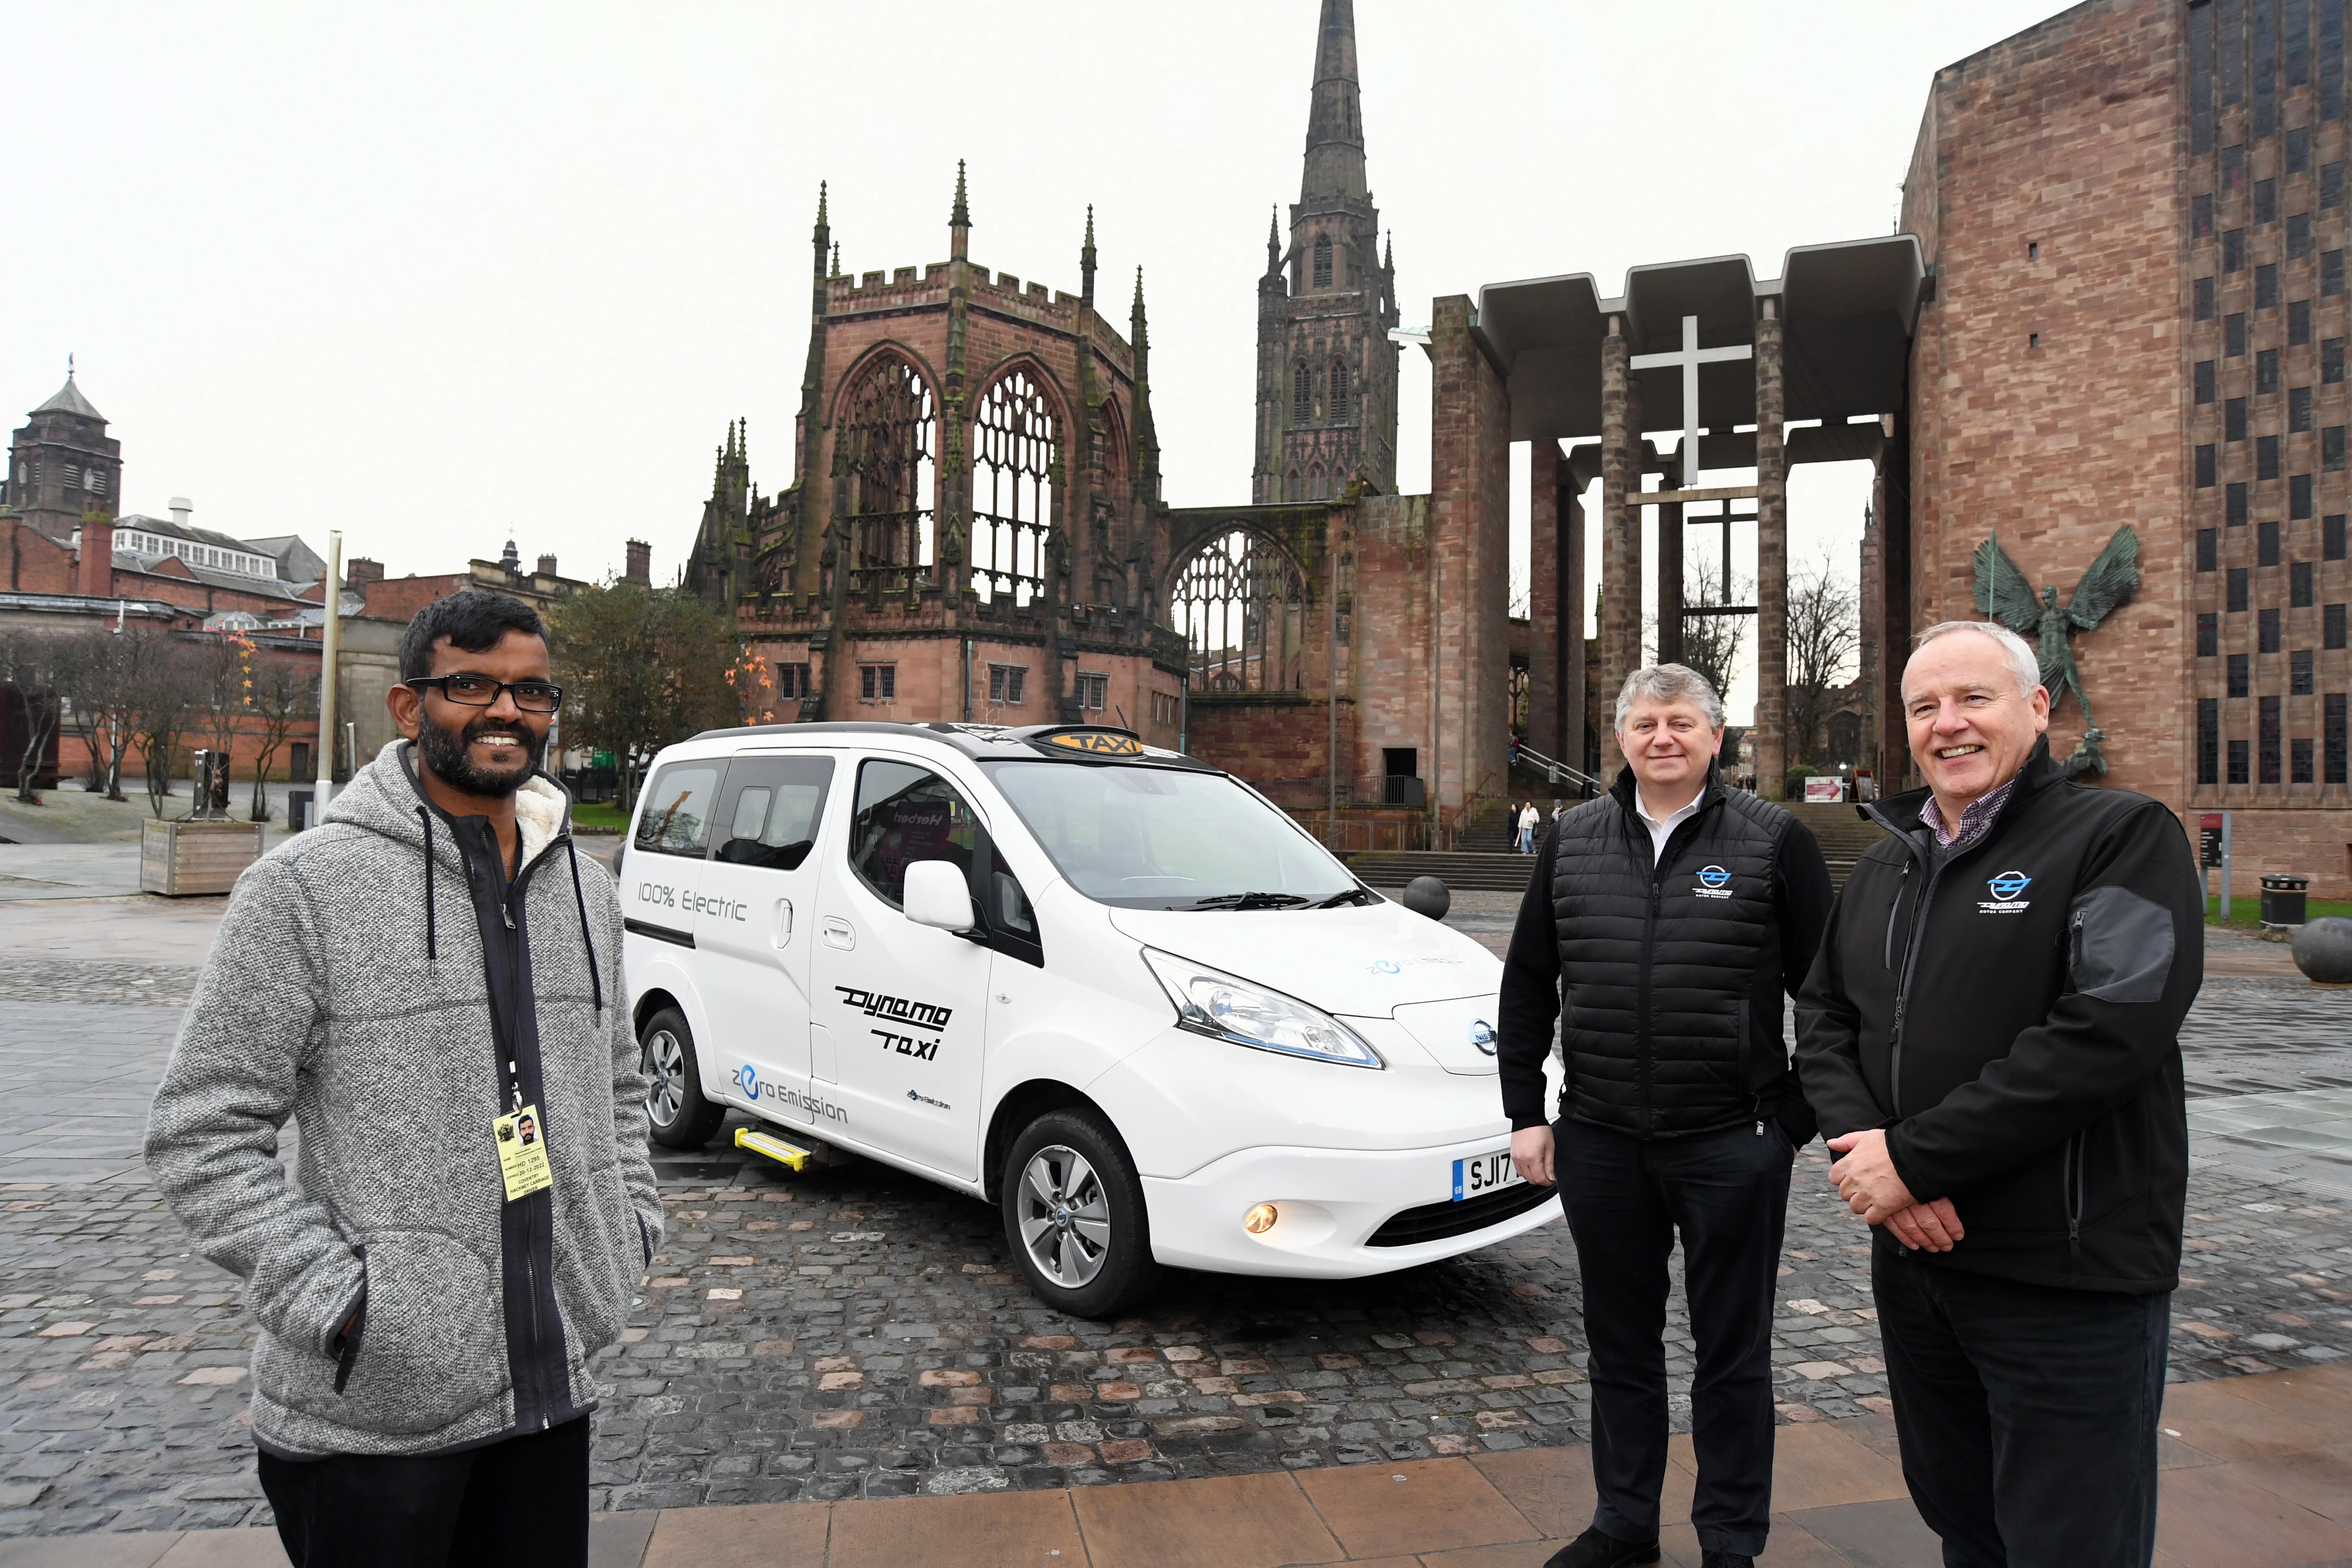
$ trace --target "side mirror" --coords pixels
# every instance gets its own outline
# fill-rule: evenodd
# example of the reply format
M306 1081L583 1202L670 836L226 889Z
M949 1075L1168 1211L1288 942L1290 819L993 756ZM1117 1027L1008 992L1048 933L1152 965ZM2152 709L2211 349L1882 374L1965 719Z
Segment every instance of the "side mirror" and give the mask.
M917 923L960 934L973 930L977 923L964 872L950 861L935 859L913 862L905 868L903 910L907 918Z

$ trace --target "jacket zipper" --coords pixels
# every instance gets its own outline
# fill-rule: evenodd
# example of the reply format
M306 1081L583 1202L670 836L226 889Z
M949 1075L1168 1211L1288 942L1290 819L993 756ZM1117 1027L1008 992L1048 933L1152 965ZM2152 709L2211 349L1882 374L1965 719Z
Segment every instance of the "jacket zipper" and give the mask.
M1902 1120L1901 1079L1904 1031L1909 990L1913 981L1925 932L1925 917L1945 867L1940 864L1930 869L1921 893L1915 902L1906 941L1906 956L1899 974L1891 1031L1890 1050L1890 1090L1894 1120Z
M1893 954L1894 936L1903 900L1915 863L1913 859L1906 858L1895 898L1891 903L1886 926L1883 950L1883 967L1891 970L1895 968Z
M539 1415L539 1430L550 1427L548 1391L540 1384L545 1333L541 1312L536 1264L537 1226L534 1214L524 1212L524 1257L526 1285L529 1300L531 1341L523 1362L530 1376ZM549 844L508 883L500 899L500 914L507 931L515 932L518 929L510 905L530 873L545 859L556 837L551 837ZM506 957L510 990L520 996L520 976L514 939L509 937ZM518 1058L516 1088L518 1097L520 1089Z
M1661 897L1661 876L1654 865L1646 913L1641 968L1639 1028L1637 1040L1638 1062L1641 1078L1642 1123L1644 1134L1654 1131L1654 1047L1652 1034L1652 983L1654 934Z
M2079 1271L2081 1247L2081 1226L2084 1208L2086 1160L2083 1147L2084 1134L2079 1131L2067 1140L2063 1167L2070 1257L2074 1259Z

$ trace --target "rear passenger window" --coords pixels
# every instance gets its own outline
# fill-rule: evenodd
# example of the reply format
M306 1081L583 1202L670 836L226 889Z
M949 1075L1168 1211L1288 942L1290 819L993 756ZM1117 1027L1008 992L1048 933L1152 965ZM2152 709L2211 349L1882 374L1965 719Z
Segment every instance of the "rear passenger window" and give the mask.
M642 851L704 858L707 849L712 804L717 794L722 763L713 761L670 763L659 771L646 788L631 847Z
M970 878L978 830L973 810L951 784L927 770L902 763L875 760L861 763L849 852L850 867L872 890L896 907L902 906L905 868L915 861L947 859Z
M719 861L781 870L797 870L813 848L834 766L830 759L815 757L738 757L729 770L718 816L723 828L714 858Z

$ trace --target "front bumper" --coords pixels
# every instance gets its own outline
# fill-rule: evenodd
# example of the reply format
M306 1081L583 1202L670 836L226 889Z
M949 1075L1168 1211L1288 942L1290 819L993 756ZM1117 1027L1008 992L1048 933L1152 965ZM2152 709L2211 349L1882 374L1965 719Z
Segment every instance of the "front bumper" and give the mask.
M1182 1178L1142 1177L1156 1259L1164 1264L1208 1271L1292 1278L1344 1279L1375 1275L1454 1257L1518 1235L1561 1218L1556 1196L1464 1233L1400 1245L1371 1245L1372 1238L1400 1215L1450 1202L1453 1162L1507 1147L1507 1135L1490 1134L1454 1144L1412 1150L1367 1151L1265 1147L1236 1151ZM1263 1236L1244 1228L1244 1215L1259 1202L1275 1205L1280 1217ZM1479 1212L1465 1205L1465 1217L1475 1219ZM1390 1230L1414 1228L1410 1221Z

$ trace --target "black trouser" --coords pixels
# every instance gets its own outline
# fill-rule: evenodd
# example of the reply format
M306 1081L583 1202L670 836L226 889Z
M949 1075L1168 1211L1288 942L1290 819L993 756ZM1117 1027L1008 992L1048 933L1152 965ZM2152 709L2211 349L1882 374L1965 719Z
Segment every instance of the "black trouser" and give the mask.
M2167 1363L2169 1296L2069 1290L2000 1279L1921 1260L1882 1234L1873 1247L1873 1281L1906 1483L1924 1520L1942 1537L1947 1568L2146 1568L2153 1552L2158 1505L2158 1436Z
M1692 1520L1702 1549L1759 1556L1768 1535L1775 1416L1770 1361L1770 1327L1793 1156L1788 1136L1768 1118L1759 1135L1754 1123L1688 1137L1647 1140L1568 1120L1556 1124L1557 1173L1580 1260L1593 1409L1592 1466L1599 1503L1592 1522L1612 1537L1655 1541L1670 1430L1663 1340L1669 1288L1668 1262L1679 1231L1696 1356L1691 1422L1698 1474Z
M293 1568L418 1568L422 1565L480 1565L484 1568L582 1568L587 1562L590 1420L584 1416L548 1430L451 1454L416 1457L342 1455L305 1461L284 1460L264 1452L258 1458L259 1479L275 1512L278 1531Z

